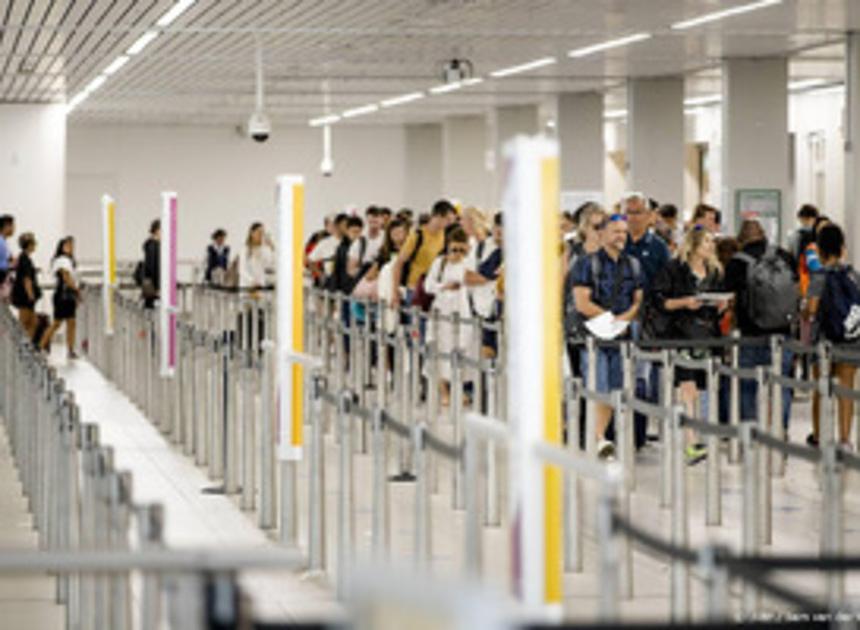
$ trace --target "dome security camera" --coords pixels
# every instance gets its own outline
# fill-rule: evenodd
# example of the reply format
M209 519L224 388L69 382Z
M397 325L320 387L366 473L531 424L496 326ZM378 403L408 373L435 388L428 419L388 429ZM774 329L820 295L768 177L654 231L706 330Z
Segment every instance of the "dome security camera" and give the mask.
M272 132L270 120L262 111L257 111L252 114L248 122L247 129L247 133L250 138L259 143L267 142Z

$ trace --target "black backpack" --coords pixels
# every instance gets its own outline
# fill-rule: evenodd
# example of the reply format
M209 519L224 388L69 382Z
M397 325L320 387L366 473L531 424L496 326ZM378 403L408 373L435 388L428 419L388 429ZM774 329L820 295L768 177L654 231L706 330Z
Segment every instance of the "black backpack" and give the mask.
M143 287L144 271L144 263L142 260L137 262L133 272L133 279L135 286L139 287Z
M325 289L332 292L338 292L348 294L351 292L354 285L353 279L348 272L348 256L350 247L352 242L345 237L338 246L334 256L334 263L332 273L326 280L325 285Z
M821 297L818 312L818 316L823 336L830 341L837 343L853 342L860 339L860 279L854 269L849 266L844 266L834 269L826 269L825 287Z

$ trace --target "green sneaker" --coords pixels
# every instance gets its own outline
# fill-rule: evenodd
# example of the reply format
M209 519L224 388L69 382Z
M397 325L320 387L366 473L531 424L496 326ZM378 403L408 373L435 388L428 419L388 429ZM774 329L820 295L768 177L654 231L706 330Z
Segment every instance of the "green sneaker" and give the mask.
M698 445L690 445L685 450L685 457L689 466L695 465L707 458L707 450L704 446Z

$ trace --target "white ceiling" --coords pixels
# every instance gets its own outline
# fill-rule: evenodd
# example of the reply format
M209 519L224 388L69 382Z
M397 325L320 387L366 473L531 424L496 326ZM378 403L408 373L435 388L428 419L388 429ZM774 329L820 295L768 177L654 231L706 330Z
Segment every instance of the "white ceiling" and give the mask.
M561 63L517 77L494 80L444 96L435 96L353 121L357 123L434 121L448 114L482 113L492 105L537 102L546 95L562 91L605 90L616 100L626 78L684 73L688 75L687 95L711 94L719 90L719 60L726 56L792 55L791 77L841 80L844 70L842 41L846 30L860 29L860 0L784 0L783 4L686 31L671 31L670 23L744 3L748 0L199 0L160 37L71 113L74 121L95 121L233 124L243 122L253 108L255 33L262 38L266 62L267 111L277 123L302 123L329 111L337 112L439 84L443 61L456 57L472 60L477 76L486 76L490 71L554 54ZM0 102L62 102L81 90L174 4L172 0L0 0ZM650 41L577 60L566 58L566 51L640 31L655 33Z

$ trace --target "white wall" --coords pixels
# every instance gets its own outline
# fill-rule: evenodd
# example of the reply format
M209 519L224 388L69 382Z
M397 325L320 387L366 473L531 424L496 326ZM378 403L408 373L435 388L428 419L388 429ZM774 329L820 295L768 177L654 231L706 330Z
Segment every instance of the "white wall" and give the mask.
M0 213L12 213L16 218L18 233L33 231L38 241L36 260L38 265L45 267L52 255L57 242L64 235L65 171L66 149L66 118L63 105L1 105L0 110ZM12 249L17 252L17 241Z
M467 205L475 205L482 208L491 208L491 197L492 175L486 170L487 122L484 116L453 116L445 119L443 126L443 196L458 200Z
M441 124L418 124L405 126L405 204L417 213L428 211L441 196L443 187L443 133Z
M71 126L68 133L67 203L69 232L78 237L80 258L99 258L101 249L100 195L106 192L117 198L117 246L119 259L137 258L150 221L160 213L160 191L175 190L179 198L179 237L181 258L200 258L210 235L215 227L227 228L234 250L244 239L249 223L261 219L270 230L274 228L274 184L277 174L296 173L306 176L306 232L320 228L323 216L351 205L362 208L371 203L382 203L397 209L404 204L404 130L402 126L333 127L334 176L323 179L318 169L322 154L322 129L299 127L277 129L268 143L260 145L238 135L234 129L215 127L133 126L79 126Z
M825 90L793 95L789 100L789 129L795 136L795 157L794 166L795 198L798 206L804 203L820 204L819 209L838 223L843 223L845 216L845 163L843 122L844 100L844 89ZM812 134L817 134L823 142L823 155L819 165L823 171L823 190L818 193L813 185L814 160L810 152L810 139Z

